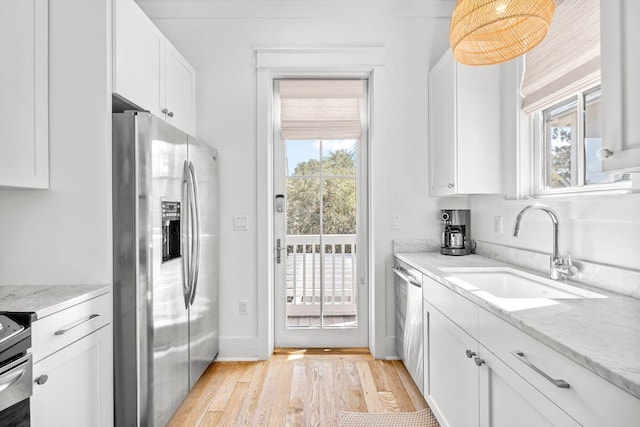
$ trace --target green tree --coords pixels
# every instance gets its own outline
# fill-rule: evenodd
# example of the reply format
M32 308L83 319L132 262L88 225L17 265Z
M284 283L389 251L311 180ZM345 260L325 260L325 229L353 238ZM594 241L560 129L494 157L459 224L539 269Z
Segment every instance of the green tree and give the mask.
M571 143L572 137L570 127L553 127L551 138L554 143L551 148L551 187L555 188L571 186L571 155L572 147Z
M319 160L314 159L298 164L294 171L295 178L287 178L287 234L320 234L320 212L321 206L320 175L322 171L322 234L356 234L356 194L355 171L355 152L350 150L337 150L322 158L322 165Z

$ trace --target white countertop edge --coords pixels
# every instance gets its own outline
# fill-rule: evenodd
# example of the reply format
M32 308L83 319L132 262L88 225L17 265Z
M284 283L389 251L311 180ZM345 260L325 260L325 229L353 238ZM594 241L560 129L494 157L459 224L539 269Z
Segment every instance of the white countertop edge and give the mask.
M21 312L34 314L33 320L39 320L62 310L111 292L111 285L15 285L14 285L12 286L0 286L0 312Z

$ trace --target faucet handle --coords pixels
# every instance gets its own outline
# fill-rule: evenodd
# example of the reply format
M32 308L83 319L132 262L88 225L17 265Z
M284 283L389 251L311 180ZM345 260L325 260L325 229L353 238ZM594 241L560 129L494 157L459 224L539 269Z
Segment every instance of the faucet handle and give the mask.
M565 276L572 276L578 273L578 269L573 263L571 253L569 252L566 260L562 259L560 260L561 264L555 269Z

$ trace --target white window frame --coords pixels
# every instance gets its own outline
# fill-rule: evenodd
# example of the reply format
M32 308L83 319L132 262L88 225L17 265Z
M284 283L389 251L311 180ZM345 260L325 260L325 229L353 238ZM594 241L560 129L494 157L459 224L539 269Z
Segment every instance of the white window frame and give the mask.
M529 114L529 126L532 131L530 142L532 148L531 165L531 197L538 197L617 193L631 193L632 185L632 180L621 182L605 184L595 184L585 185L584 179L585 159L584 152L585 148L584 141L584 95L600 85L600 81L591 80L578 87L571 88L564 92L561 97L556 97L551 101L543 105L537 110ZM543 111L570 99L577 97L577 105L576 148L577 152L573 154L577 164L578 186L552 189L544 188L545 176L545 141Z

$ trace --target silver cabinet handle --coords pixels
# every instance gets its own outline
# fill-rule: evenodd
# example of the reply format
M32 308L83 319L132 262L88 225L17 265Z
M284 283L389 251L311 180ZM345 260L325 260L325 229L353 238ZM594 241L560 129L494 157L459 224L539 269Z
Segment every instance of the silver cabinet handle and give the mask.
M475 357L474 359L474 363L479 367L484 364L485 364L485 360L478 357Z
M170 117L174 117L174 113L170 111L166 114Z
M164 114L168 114L169 112L170 111L166 108L164 108L160 111Z
M446 186L450 189L454 188L454 183L450 183Z
M46 375L41 375L34 380L35 383L39 385L42 385L46 383L48 379L48 375L44 374Z
M525 356L523 352L519 350L514 350L509 353L515 356L524 363L537 373L557 387L562 388L570 388L570 384L565 381L566 380L560 379L554 379L541 370L537 367L525 359Z
M470 350L466 350L466 356L467 358L471 358L477 355L476 354L476 353Z
M90 316L85 319L82 319L78 321L73 323L67 327L56 331L54 334L57 335L62 335L74 328L79 326L97 317L99 317L99 314L91 314Z

